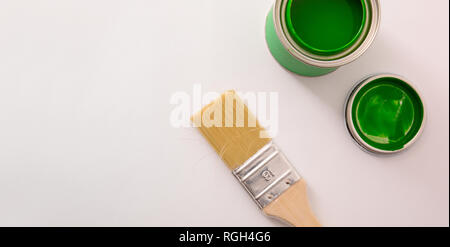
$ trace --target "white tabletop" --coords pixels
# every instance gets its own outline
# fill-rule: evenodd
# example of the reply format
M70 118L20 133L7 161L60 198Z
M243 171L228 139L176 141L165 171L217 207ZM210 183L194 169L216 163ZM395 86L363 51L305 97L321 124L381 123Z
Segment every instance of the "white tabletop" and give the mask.
M449 2L445 0L422 1L412 0L382 1L382 24L374 44L360 59L326 76L309 78L294 75L281 68L268 52L264 37L265 17L274 0L232 0L114 1L2 0L0 8L0 226L281 226L278 222L265 218L205 140L194 128L172 128L169 119L174 106L170 104L170 97L178 90L192 95L193 84L201 84L203 91L221 92L231 89L247 92L279 92L279 133L274 139L308 183L310 201L317 216L324 226L449 226ZM411 149L392 157L377 157L361 151L350 138L344 126L343 107L346 95L354 83L367 75L381 72L391 72L407 77L417 86L426 104L428 118L423 135Z

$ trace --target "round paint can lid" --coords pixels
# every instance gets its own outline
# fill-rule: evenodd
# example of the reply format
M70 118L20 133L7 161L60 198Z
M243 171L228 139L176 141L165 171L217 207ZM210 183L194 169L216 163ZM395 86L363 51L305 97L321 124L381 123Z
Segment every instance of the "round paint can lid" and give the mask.
M425 115L425 109L421 97L415 88L405 79L399 76L391 74L382 74L367 78L355 86L348 98L345 112L346 116L345 118L348 129L354 140L361 146L367 150L372 152L385 154L398 152L404 150L414 143L423 130Z

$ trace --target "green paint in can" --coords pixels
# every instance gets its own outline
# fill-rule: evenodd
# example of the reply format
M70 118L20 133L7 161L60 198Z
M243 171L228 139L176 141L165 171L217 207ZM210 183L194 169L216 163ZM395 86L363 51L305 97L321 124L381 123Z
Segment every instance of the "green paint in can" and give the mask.
M293 38L295 42L308 51L326 55L334 55L346 49L355 43L363 30L366 19L366 12L364 0L288 0L286 11L286 17L288 32Z
M266 38L269 49L276 60L285 68L295 73L307 76L319 76L334 71L339 67L355 60L369 47L376 35L379 25L379 7L378 0L277 0L267 17L266 26Z
M346 110L346 120L348 129L355 140L363 147L369 151L377 153L394 153L405 149L413 144L422 131L425 114L424 107L421 98L418 93L407 80L396 75L386 74L371 77L358 84L352 92L348 100Z

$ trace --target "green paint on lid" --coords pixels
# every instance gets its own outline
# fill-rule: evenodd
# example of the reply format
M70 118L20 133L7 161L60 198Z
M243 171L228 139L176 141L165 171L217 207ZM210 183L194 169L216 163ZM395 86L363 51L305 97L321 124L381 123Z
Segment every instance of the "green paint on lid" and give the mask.
M367 15L364 0L288 0L286 11L286 21L289 34L300 47L314 54L323 55L333 55L341 52L352 46L358 39L361 34L365 24Z
M354 97L352 108L352 119L354 127L359 136L364 142L372 147L385 151L397 151L402 149L415 138L421 129L424 117L424 108L420 97L416 91L407 83L399 78L389 77L382 77L369 82L360 88Z

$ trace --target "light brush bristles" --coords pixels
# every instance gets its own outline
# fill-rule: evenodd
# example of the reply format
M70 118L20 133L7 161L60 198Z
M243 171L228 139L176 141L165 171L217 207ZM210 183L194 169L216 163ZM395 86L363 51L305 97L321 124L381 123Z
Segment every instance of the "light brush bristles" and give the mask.
M267 134L264 128L260 126L257 120L244 103L234 91L227 91L214 101L205 107L198 113L191 117L194 124L213 147L231 170L233 170L240 166L264 146L270 142L271 138L264 138Z

